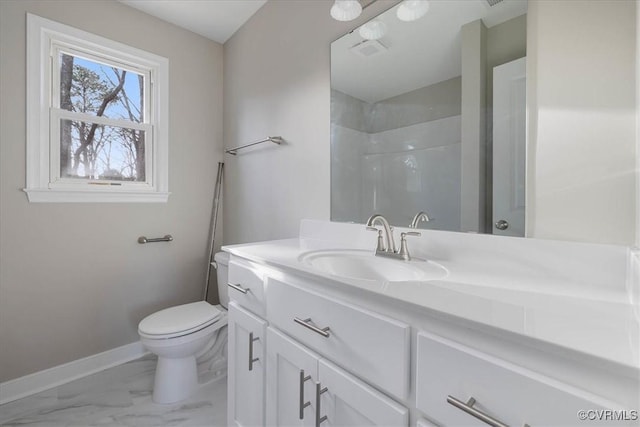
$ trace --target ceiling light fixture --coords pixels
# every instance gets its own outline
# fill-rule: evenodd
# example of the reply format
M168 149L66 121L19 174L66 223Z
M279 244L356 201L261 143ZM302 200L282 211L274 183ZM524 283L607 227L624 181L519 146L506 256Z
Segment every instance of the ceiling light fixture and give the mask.
M359 1L355 0L335 0L335 2L331 8L330 13L333 18L339 21L350 21L355 19L361 14L362 10L362 6Z
M429 8L429 0L404 0L400 5L397 10L397 17L402 21L408 22L417 20L423 16L428 12Z
M385 35L386 31L386 24L378 19L375 19L364 24L359 28L359 32L360 36L366 40L377 40L381 38Z

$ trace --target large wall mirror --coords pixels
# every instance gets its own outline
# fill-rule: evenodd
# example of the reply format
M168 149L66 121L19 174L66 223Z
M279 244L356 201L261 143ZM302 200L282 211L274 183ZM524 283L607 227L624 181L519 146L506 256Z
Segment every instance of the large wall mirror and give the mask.
M373 212L383 214L393 225L408 226L416 212L426 211L432 220L420 223L420 228L524 236L525 192L525 128L526 0L449 0L424 2L428 9L409 14L400 3L331 44L331 220L364 223Z

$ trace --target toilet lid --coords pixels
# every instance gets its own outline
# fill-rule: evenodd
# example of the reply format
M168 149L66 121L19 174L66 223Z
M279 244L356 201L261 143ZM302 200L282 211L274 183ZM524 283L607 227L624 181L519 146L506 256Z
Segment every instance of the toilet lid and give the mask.
M213 323L221 317L222 313L215 307L204 301L191 303L168 308L149 315L140 322L138 327L139 331L145 335L160 336L176 335L177 334L184 335L201 329Z

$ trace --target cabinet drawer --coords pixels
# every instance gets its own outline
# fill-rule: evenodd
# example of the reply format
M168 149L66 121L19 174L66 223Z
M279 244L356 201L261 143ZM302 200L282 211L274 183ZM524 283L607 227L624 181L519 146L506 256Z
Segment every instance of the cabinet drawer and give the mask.
M307 346L360 377L402 399L407 397L409 388L410 327L402 322L331 299L272 278L267 278L267 318L269 322ZM330 328L322 335L323 328Z
M507 425L520 426L527 424L531 426L570 426L585 423L578 418L578 410L619 409L606 401L576 388L440 337L425 333L418 333L417 354L416 405L418 409L442 426L467 425L487 426L486 424L448 402L448 395L466 404L472 396L475 400L473 407ZM618 421L616 425L626 425Z
M263 317L265 316L264 277L264 272L259 266L250 262L240 259L234 258L229 262L228 275L229 299L235 301L241 306Z

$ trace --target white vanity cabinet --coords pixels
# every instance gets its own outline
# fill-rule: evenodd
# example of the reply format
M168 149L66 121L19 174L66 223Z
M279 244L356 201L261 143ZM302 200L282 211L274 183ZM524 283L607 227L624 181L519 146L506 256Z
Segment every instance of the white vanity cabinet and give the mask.
M426 427L506 425L517 427L600 425L638 425L638 371L598 357L522 334L505 331L460 315L461 311L522 319L518 307L471 296L435 284L421 289L419 283L394 284L398 289L358 287L265 259L273 247L257 244L254 259L251 250L241 246L230 262L230 282L238 287L230 288L231 304L229 314L229 425L310 426L411 426ZM384 293L403 290L412 296L439 300L452 306L439 309L390 297ZM283 245L283 253L298 253L289 246ZM255 359L252 371L248 369L250 359Z
M237 303L232 301L229 305L228 337L229 341L228 350L229 355L228 370L228 425L239 426L264 426L265 376L265 354L266 322L259 317L240 307Z
M408 426L408 410L383 394L321 357L304 346L269 326L267 334L267 425L272 426Z

